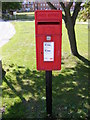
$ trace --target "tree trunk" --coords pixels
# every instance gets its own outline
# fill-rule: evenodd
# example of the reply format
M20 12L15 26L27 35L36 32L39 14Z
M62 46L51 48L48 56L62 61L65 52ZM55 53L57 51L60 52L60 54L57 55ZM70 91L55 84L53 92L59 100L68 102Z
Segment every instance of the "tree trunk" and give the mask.
M76 41L75 32L74 26L71 16L68 14L66 18L67 19L65 23L67 29L69 41L70 43L71 51L74 56L78 56L79 54L78 53Z
M68 34L69 41L70 43L71 51L73 55L78 57L79 55L77 48L76 40L75 33L75 29L74 28L76 19L81 7L80 6L82 2L78 2L76 3L74 11L72 15L71 16L70 9L73 4L73 2L69 2L69 3L66 7L63 2L60 2L60 4L62 7L65 13L65 14L66 15L62 14L62 17L65 23ZM51 8L52 9L58 10L57 9L55 6L54 7L52 3L48 2L47 3Z

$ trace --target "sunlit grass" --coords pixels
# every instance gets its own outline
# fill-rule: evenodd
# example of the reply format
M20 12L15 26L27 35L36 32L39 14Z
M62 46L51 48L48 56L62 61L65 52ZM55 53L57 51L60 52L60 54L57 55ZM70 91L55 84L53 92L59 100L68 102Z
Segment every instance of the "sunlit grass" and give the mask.
M15 15L34 15L34 12L23 12L22 13L18 13Z

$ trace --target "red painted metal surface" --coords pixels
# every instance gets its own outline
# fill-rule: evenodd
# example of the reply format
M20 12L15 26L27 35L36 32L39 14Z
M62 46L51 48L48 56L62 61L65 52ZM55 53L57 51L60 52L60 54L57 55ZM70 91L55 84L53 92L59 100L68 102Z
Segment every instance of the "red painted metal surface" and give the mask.
M62 31L62 11L58 10L37 10L35 13L35 30L36 46L36 58L37 66L37 70L60 70L61 68L61 47ZM51 61L45 60L50 58L49 57L49 55L54 57L52 57L51 58L50 57ZM52 48L53 45L50 44L54 44L54 52ZM45 45L50 45L50 47L45 47ZM47 37L49 36L49 41ZM48 44L43 44L45 43L50 43ZM52 58L53 58L53 62L52 59ZM45 48L45 52L44 50ZM49 49L50 51L48 51ZM49 52L51 51L51 53ZM53 56L52 54L53 53Z

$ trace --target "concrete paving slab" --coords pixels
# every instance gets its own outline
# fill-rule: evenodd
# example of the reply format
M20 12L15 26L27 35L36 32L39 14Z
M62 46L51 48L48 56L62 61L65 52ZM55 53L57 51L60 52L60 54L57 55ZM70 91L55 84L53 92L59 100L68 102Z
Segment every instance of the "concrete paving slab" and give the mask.
M9 41L13 36L16 32L14 27L10 22L0 21L0 47L1 47Z

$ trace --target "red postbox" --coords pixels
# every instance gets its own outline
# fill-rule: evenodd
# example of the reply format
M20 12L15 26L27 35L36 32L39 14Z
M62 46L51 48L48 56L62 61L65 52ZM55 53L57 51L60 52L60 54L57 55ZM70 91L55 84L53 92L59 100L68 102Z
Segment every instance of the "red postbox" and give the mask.
M60 70L61 68L61 47L62 31L62 11L58 10L37 10L35 13L35 29L36 45L36 56L37 66L37 70Z

